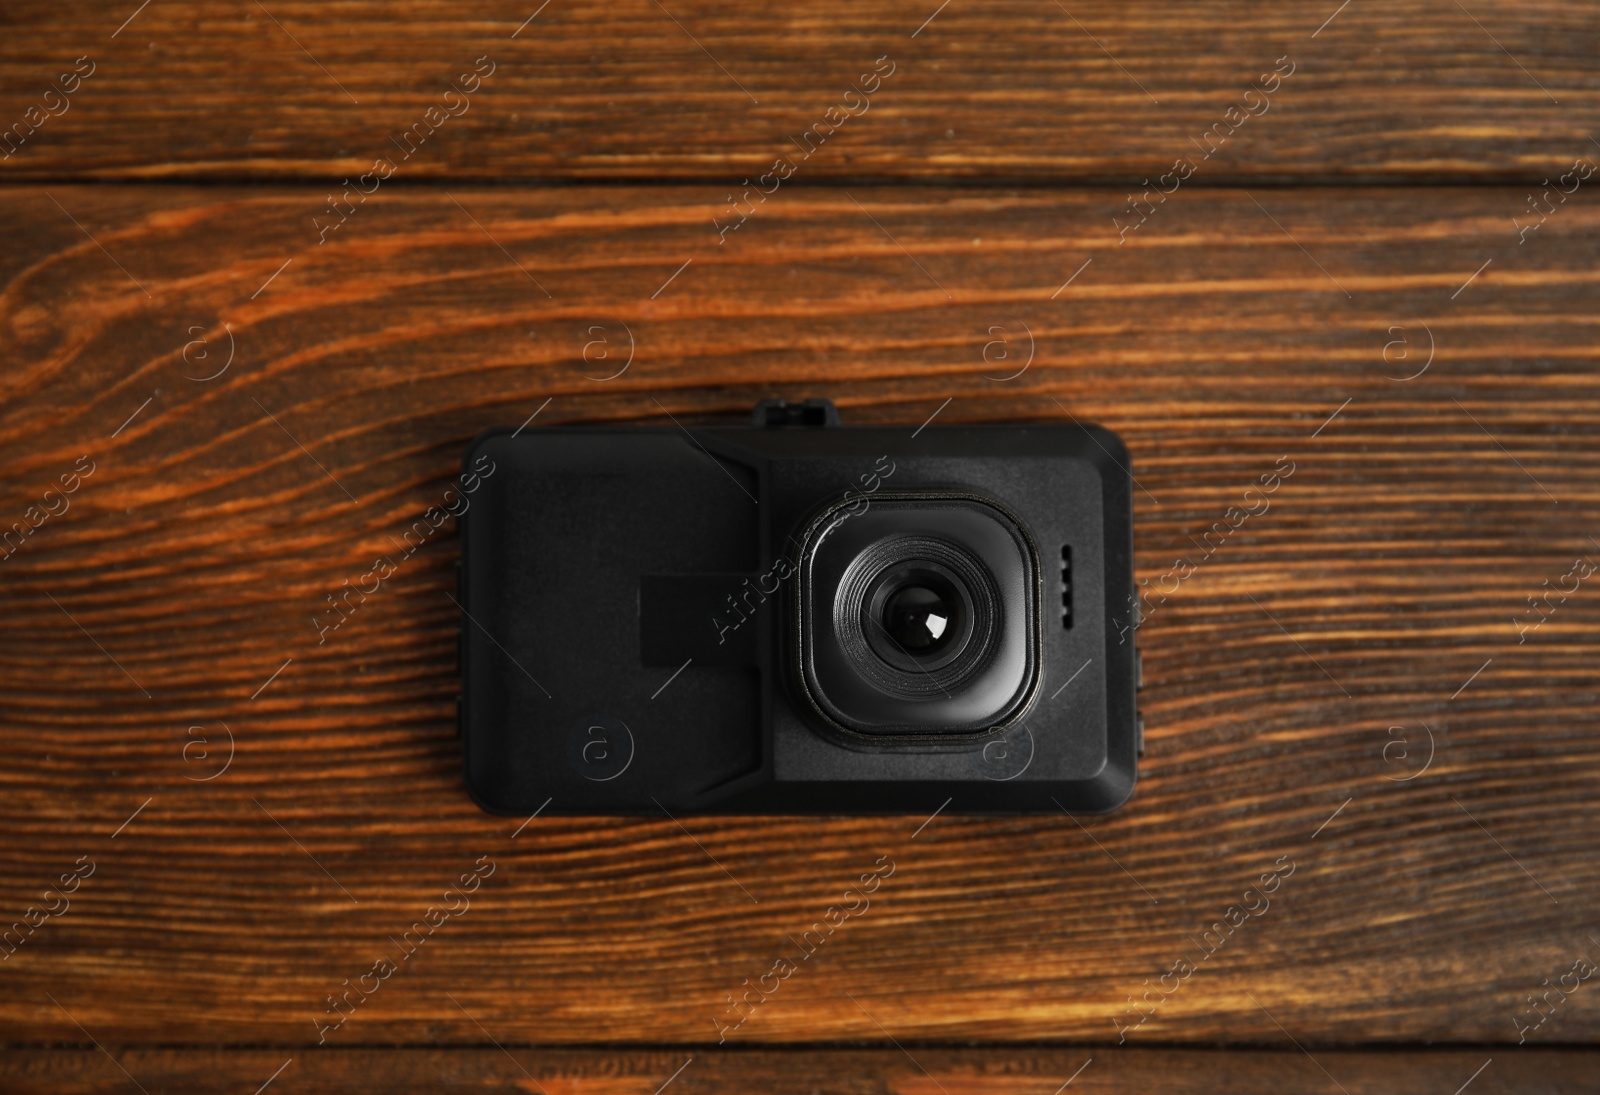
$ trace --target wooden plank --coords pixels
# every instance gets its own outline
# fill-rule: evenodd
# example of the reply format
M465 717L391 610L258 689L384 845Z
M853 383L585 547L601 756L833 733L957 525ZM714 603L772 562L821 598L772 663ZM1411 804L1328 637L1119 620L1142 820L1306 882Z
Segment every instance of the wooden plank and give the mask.
M1475 1049L1411 1049L1383 1052L1318 1049L1312 1057L1293 1049L1239 1051L1089 1047L1074 1049L954 1049L938 1047L753 1051L604 1049L582 1050L484 1046L447 1049L393 1048L372 1049L138 1048L109 1053L94 1049L0 1050L0 1071L13 1095L120 1095L133 1089L130 1076L149 1091L253 1091L271 1077L269 1090L286 1095L441 1090L649 1095L663 1089L696 1093L849 1093L853 1095L1044 1095L1063 1090L1103 1095L1159 1090L1180 1095L1225 1090L1243 1095L1342 1089L1352 1095L1437 1095L1471 1082L1470 1091L1486 1094L1556 1095L1587 1087L1600 1061L1594 1050L1530 1049L1495 1054Z
M126 1L70 5L20 0L8 4L0 44L0 122L12 136L0 168L9 178L354 178L388 156L402 178L714 178L714 198L787 155L803 179L930 176L1154 180L1180 157L1194 157L1202 179L1403 177L1553 180L1580 156L1594 157L1600 95L1594 72L1600 28L1588 3L1553 0L1515 7L1408 0L1379 5L1258 6L1237 0L1055 3L922 4L820 2L761 15L725 2L496 2L465 13L446 1L244 4L222 11L199 0L167 0L140 10ZM829 137L807 156L804 132ZM50 91L64 72L72 94ZM449 90L466 73L469 94Z
M74 492L3 562L0 905L9 924L75 868L95 871L5 959L0 1019L10 1041L285 1043L484 1042L713 1042L740 995L881 855L897 865L866 911L749 1012L729 1041L961 1039L1173 1042L1510 1041L1535 1020L1525 999L1600 950L1595 649L1600 604L1589 583L1536 614L1527 604L1596 553L1600 413L1593 205L1572 202L1520 246L1509 224L1520 190L1179 192L1118 245L1119 193L900 189L782 191L719 245L703 195L664 187L381 191L318 245L320 190L60 186L16 190L0 315L7 351L0 433L5 528L86 459ZM822 394L856 422L1096 420L1121 432L1135 458L1149 749L1135 799L1106 819L924 817L493 820L462 794L454 730L453 534L445 527L323 643L313 619L442 495L467 439L493 423L734 421L760 396ZM1528 1042L1585 1042L1600 1035L1600 992L1585 987L1552 1002ZM483 856L495 873L407 959L396 942ZM327 1000L386 958L398 964L331 1034ZM1201 944L1267 871L1293 864L1257 915ZM637 347L624 375L596 381L592 326ZM1267 510L1243 494L1284 463Z

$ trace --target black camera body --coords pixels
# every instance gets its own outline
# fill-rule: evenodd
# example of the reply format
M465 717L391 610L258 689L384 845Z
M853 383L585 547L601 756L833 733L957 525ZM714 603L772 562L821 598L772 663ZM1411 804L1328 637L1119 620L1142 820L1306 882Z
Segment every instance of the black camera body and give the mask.
M460 730L467 788L483 809L500 814L818 813L929 812L1104 812L1132 794L1143 735L1135 700L1141 672L1131 628L1113 629L1112 612L1133 603L1129 457L1117 436L1094 425L843 427L829 402L760 403L750 426L493 430L475 440L465 459L481 486L462 519Z

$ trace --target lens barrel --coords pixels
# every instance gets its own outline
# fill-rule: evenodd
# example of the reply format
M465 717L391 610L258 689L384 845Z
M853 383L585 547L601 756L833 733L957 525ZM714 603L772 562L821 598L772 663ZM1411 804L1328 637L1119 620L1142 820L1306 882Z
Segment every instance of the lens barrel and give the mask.
M868 546L845 572L833 609L833 631L855 671L887 694L910 699L945 694L964 687L993 651L1001 611L999 590L991 573L973 552L953 540L927 536L891 536Z

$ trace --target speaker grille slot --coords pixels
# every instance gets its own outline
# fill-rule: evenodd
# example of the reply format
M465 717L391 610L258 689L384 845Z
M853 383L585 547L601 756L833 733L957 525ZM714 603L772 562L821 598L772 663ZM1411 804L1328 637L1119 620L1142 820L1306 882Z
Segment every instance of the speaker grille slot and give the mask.
M1063 546L1061 550L1061 585L1062 625L1064 629L1070 629L1072 625L1071 553L1071 546Z

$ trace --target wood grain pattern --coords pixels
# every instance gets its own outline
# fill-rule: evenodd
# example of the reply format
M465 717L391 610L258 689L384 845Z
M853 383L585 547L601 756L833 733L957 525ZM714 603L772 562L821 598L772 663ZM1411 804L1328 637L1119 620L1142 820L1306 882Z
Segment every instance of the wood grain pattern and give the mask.
M857 111L800 170L806 178L969 177L1151 180L1197 149L1230 108L1257 111L1204 167L1204 178L1550 179L1586 154L1600 121L1599 26L1588 3L1552 0L1516 6L1428 2L1275 6L1166 0L1133 8L1110 0L973 4L814 3L759 15L724 1L493 3L466 11L446 2L251 3L222 8L196 0L163 0L129 18L137 3L60 4L15 0L0 15L0 127L27 121L0 167L6 178L353 178L382 156L400 156L394 139L425 119L477 57L489 57L496 71L459 111L399 171L404 178L715 178L722 190L797 152L796 138L843 103ZM846 92L879 56L896 67L865 108ZM80 56L96 67L64 106L44 93ZM1245 95L1280 57L1295 71L1267 101Z
M1591 1088L1600 1058L1594 1050L1532 1049L1493 1058L1476 1049L1415 1050L1407 1053L1318 1050L1311 1058L1292 1050L1224 1051L1090 1047L1063 1050L942 1048L709 1051L573 1050L487 1046L483 1048L310 1050L137 1048L110 1055L95 1049L0 1052L0 1073L12 1095L120 1095L133 1089L129 1076L149 1090L222 1090L250 1092L271 1076L271 1091L294 1095L430 1090L605 1095L655 1095L670 1078L670 1090L692 1093L737 1093L887 1095L1046 1095L1063 1089L1101 1095L1152 1091L1199 1095L1222 1090L1244 1095L1343 1090L1351 1095L1438 1095L1471 1080L1470 1090L1488 1095L1558 1095Z
M1595 649L1600 599L1588 583L1522 637L1514 620L1580 556L1600 556L1595 209L1575 201L1521 247L1507 224L1520 190L1180 192L1119 246L1120 193L921 189L783 190L720 245L698 188L381 190L319 246L315 189L50 186L9 191L16 231L3 263L0 530L21 518L82 455L94 463L69 502L2 561L0 919L11 923L85 856L95 872L1 964L0 1023L9 1042L313 1045L328 995L356 982L483 855L496 871L345 1023L329 1044L714 1042L728 1003L883 854L896 876L729 1041L1115 1040L1145 992L1283 856L1295 873L1126 1038L1127 1044L1515 1040L1526 996L1600 948ZM491 819L463 795L454 730L453 534L443 531L323 644L312 616L440 496L469 437L492 423L659 422L729 420L764 395L832 396L854 422L1094 420L1120 431L1135 457L1149 752L1131 805L1106 819L935 817L653 819ZM1564 999L1528 1041L1574 1044L1600 1035L1600 990L1586 985ZM591 325L622 323L637 341L633 365L614 381L585 380ZM1200 541L1284 455L1295 464L1270 501L1202 560ZM1161 602L1176 557L1199 563ZM238 749L220 776L225 725Z

